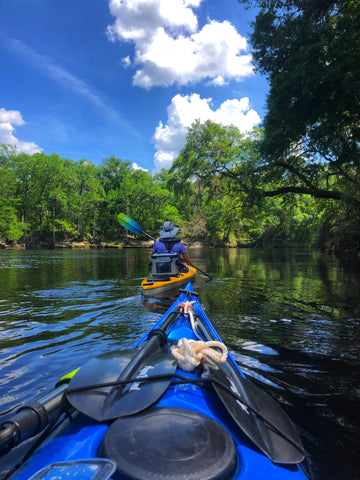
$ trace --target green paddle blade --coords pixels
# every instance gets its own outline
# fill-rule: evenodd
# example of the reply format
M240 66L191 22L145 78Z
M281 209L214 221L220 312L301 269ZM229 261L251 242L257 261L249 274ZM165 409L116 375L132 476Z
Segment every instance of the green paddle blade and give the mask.
M142 230L142 228L132 219L126 215L122 213L121 212L118 216L118 220L121 225L125 228L131 231L131 232L139 234L142 233L148 237L149 238L155 241L155 239L150 235Z
M121 225L125 228L129 230L134 233L141 234L139 233L144 233L141 227L132 219L126 215L122 213L121 212L118 216L118 220Z
M139 349L120 350L95 357L82 367L70 382L69 389L67 396L69 403L79 411L98 421L105 421L137 413L147 408L156 402L166 391L171 381L171 375L176 371L176 361L166 348L159 348L135 368L130 378L144 378L159 375L170 375L163 381L133 382L115 387L111 384L121 379L121 375L127 368L139 353ZM110 384L103 388L102 384Z

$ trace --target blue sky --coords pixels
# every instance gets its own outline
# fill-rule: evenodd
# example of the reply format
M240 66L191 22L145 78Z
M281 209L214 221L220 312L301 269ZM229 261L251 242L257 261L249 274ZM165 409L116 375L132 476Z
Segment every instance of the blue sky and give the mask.
M250 22L255 16L255 10L247 10L235 0L0 0L0 60L2 67L0 78L0 143L16 145L18 150L33 153L40 151L75 160L86 158L97 165L112 155L131 162L134 166L154 172L168 167L184 145L186 130L195 119L215 121L224 124L236 124L244 133L263 119L268 86L265 78L253 72L249 40Z

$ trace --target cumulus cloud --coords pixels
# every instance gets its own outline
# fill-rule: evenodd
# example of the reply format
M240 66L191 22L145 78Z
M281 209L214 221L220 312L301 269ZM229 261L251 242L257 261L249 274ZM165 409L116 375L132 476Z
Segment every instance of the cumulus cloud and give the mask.
M5 110L4 108L0 108L0 144L12 145L16 147L19 152L23 152L29 154L33 154L42 150L33 142L24 142L19 140L15 137L13 133L15 129L14 125L22 125L25 123L20 112L15 110Z
M148 170L141 167L135 162L133 162L132 165L133 170L141 170L147 172L148 172Z
M113 25L108 26L108 35L111 40L118 38L125 40L130 40L140 44L145 43L148 39L152 37L154 31L161 26L172 30L183 29L192 32L197 29L197 18L191 8L199 6L202 0L109 0L109 6L111 14L115 17L115 21Z
M146 88L150 88L156 85L171 85L175 83L182 85L207 80L215 85L221 86L231 79L240 80L254 73L246 39L239 34L231 23L227 21L220 22L210 21L199 30L196 16L192 9L200 5L201 0L109 0L110 11L115 18L114 23L108 27L108 36L113 40L131 41L135 43L135 53L133 62L138 68L133 78L133 84Z
M251 131L254 126L260 123L261 119L255 110L251 109L248 98L226 100L217 109L213 110L211 104L212 98L202 98L197 94L187 95L183 96L179 94L174 96L171 103L167 109L167 125L160 122L155 131L153 139L155 145L156 151L154 158L156 169L169 168L176 157L185 144L185 137L188 129L196 119L203 123L208 120L221 124L225 126L234 125L243 133Z
M121 61L122 64L124 68L128 68L131 64L131 60L129 55L127 56L122 58Z

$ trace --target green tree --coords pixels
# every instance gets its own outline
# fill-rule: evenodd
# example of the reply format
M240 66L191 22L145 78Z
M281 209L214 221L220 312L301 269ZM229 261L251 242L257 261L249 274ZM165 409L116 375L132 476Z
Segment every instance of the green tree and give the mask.
M17 180L14 166L14 162L17 154L16 149L10 146L0 145L0 238L6 241L10 242L18 240L23 234L24 226L20 220L18 214L19 199L16 193L16 188Z
M154 177L154 182L159 185L164 189L172 193L168 200L170 207L175 207L178 213L176 219L174 216L174 212L168 212L162 216L172 220L180 225L184 225L184 222L188 222L193 218L196 201L196 192L194 183L186 180L175 172L171 172L168 170L163 168L160 173L157 173Z
M54 154L50 155L39 153L32 155L22 153L16 156L16 171L18 182L18 193L20 200L21 218L29 230L26 235L34 238L49 239L50 235L55 242L56 232L64 230L64 226L68 225L66 232L73 231L73 227L66 223L79 204L74 198L74 188L75 184L74 175L75 164Z
M202 124L197 120L188 131L185 147L173 164L170 171L172 175L177 177L177 182L182 185L190 182L193 195L193 214L196 220L200 224L202 218L206 221L207 239L210 243L226 242L230 240L231 233L237 230L240 221L239 215L244 213L244 205L252 203L249 200L257 194L259 187L259 178L253 175L254 169L261 166L261 161L257 149L259 132L254 132L253 136L243 136L235 126L225 127L209 121Z
M270 84L264 127L265 133L262 150L267 159L269 174L278 179L270 195L283 195L291 193L307 194L319 199L319 208L325 204L325 209L321 214L324 222L319 239L322 245L326 244L339 251L359 249L360 241L360 38L360 2L351 0L304 0L255 0L260 10L253 25L252 41L254 62L259 71L266 75ZM255 4L247 0L238 0L244 4Z
M274 189L274 195L290 192L309 194L315 197L347 201L359 207L360 109L360 3L352 0L335 1L305 0L259 0L254 2L260 9L253 26L251 40L254 48L253 57L258 70L267 76L270 86L264 123L265 135L261 150L268 156L269 166L281 181L278 189ZM248 0L238 0L243 4L254 4ZM336 176L337 182L329 181Z
M53 188L51 197L52 199L52 225L53 239L54 243L57 236L61 239L63 238L66 240L78 238L79 234L78 227L78 210L79 206L78 197L78 193L77 162L68 159L64 159L60 177L58 180L57 185Z
M75 166L76 175L75 176L76 185L74 198L75 202L73 205L77 220L79 236L79 239L83 239L85 235L90 235L94 240L96 236L97 226L97 210L100 203L104 197L104 190L97 176L97 169L93 163L82 158Z
M141 170L137 170L132 172L132 182L131 205L129 210L134 218L139 219L140 223L145 231L156 236L160 226L165 221L171 217L175 223L179 214L173 200L174 195L165 186L159 182L154 180L150 172Z
M224 244L283 245L315 245L321 226L321 219L325 218L323 210L325 200L315 200L311 195L299 195L287 189L289 184L296 186L296 180L289 174L284 177L283 173L268 162L261 153L262 130L256 129L249 134L243 135L234 127L224 127L208 121L203 124L196 121L188 131L185 146L171 168L171 174L177 177L181 184L188 182L195 193L196 200L192 220L199 225L203 225L203 230L194 232L199 240L204 240L211 244Z
M41 240L43 236L44 222L47 233L51 228L55 213L55 203L63 171L63 161L58 155L54 154L49 156L42 153L36 153L31 158L30 181L29 180L30 201L34 219L38 222L39 234Z
M108 236L115 239L119 234L119 225L117 219L118 212L129 213L130 197L132 186L131 177L132 173L131 162L122 160L113 156L103 160L99 167L97 176L105 192L105 196L100 208L101 213L100 218L102 236Z

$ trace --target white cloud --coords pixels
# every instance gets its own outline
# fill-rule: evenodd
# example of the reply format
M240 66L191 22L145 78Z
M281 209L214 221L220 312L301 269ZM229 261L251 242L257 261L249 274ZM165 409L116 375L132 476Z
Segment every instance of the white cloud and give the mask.
M125 68L129 68L127 67L131 66L131 60L129 55L127 56L122 58L121 61L121 62L124 67Z
M202 0L193 1L181 0L109 0L109 6L111 14L115 17L115 21L113 25L108 26L108 34L111 40L118 38L125 40L130 40L140 44L149 40L158 27L170 28L171 30L182 29L192 32L196 31L197 27L197 19L191 8L199 6Z
M211 98L203 99L197 94L183 96L179 94L174 96L171 103L167 109L168 118L166 126L161 121L155 131L153 139L157 151L154 156L155 166L157 170L164 168L169 168L176 157L185 144L185 137L188 129L197 118L202 123L208 120L221 124L225 126L234 125L243 133L251 131L254 126L260 123L261 119L255 110L251 109L249 105L249 100L246 96L240 100L236 99L228 100L222 103L218 109L214 110L211 107Z
M199 30L197 20L192 8L200 6L201 0L109 0L110 11L115 18L115 22L108 29L109 37L113 40L131 41L135 43L135 50L134 63L138 68L133 78L133 84L146 88L150 88L156 85L171 85L175 83L182 85L206 80L218 86L224 85L230 79L240 80L254 73L246 39L237 32L234 26L227 21L220 22L210 21Z
M133 165L132 166L133 170L141 170L147 172L148 172L148 170L141 167L135 162L131 164Z
M4 108L0 108L0 144L12 145L16 147L19 152L23 152L29 154L33 154L42 150L34 143L32 142L24 142L17 139L13 134L15 129L13 125L22 125L25 123L19 111L11 110L5 110Z

